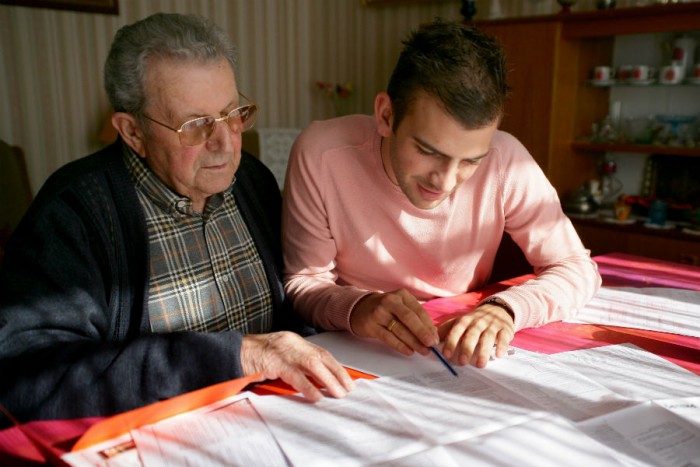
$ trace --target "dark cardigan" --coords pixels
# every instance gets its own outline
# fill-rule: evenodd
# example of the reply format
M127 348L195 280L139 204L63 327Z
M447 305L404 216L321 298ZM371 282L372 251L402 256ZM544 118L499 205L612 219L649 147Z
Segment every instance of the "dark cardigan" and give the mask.
M148 242L144 216L124 161L121 140L103 150L62 167L47 180L8 244L0 275L0 400L19 421L114 414L242 375L240 360L241 333L233 331L216 333L180 332L165 334L152 334L145 309L148 262ZM233 187L234 195L264 263L273 299L275 328L292 328L293 318L285 300L281 278L280 223L280 192L273 175L261 162L244 153Z

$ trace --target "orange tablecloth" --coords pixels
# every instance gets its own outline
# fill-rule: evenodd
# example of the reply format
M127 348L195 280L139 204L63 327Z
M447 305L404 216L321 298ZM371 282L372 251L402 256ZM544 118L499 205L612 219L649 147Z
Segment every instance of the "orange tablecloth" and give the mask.
M665 358L700 375L700 339L671 334L607 326L573 324L557 322L537 328L522 330L515 335L513 345L524 349L549 353L629 342ZM594 258L598 264L605 285L613 285L643 287L669 287L700 290L700 268L622 254L611 254ZM30 422L23 425L24 431L39 437L52 449L48 455L58 455L69 450L86 430L102 418L97 418ZM46 462L47 457L36 449L23 432L15 427L0 431L0 465L40 465ZM523 281L530 276L525 276L496 284L486 289L457 297L437 299L427 303L426 308L435 320L441 320L453 313L472 307L484 297L498 290ZM259 386L258 393L287 391L285 384L273 383Z

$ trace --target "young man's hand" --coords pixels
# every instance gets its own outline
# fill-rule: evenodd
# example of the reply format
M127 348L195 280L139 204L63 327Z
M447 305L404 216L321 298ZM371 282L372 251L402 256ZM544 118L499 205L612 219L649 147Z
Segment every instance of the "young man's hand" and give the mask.
M499 358L506 355L509 343L514 338L514 325L512 316L500 305L485 303L468 313L440 324L439 329L440 336L444 339L443 356L461 365L472 364L477 367L484 368L490 359L492 351L495 345L495 356Z
M428 347L439 344L439 338L437 329L433 324L431 318L416 298L403 288L396 291L385 293L373 293L362 298L354 307L350 316L350 321L352 332L359 336L379 339L398 351L406 355L411 355L414 351L425 355L429 353Z

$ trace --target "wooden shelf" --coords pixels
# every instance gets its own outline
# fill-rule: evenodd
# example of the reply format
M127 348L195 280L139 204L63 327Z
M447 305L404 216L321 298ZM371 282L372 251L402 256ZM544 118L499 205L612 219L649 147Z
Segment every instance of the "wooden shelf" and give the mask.
M672 4L610 9L564 15L560 15L564 24L563 33L564 38L576 38L580 39L631 34L673 32L692 30L700 27L700 3L676 3Z
M700 157L700 148L695 148L651 145L613 143L595 143L588 141L576 141L571 144L572 149L588 152L620 152L646 154L658 154L682 156L695 157Z
M600 178L598 156L607 152L619 152L658 155L652 162L665 170L678 161L672 156L682 156L692 170L684 170L682 180L696 180L695 161L700 162L700 148L677 147L633 144L603 144L581 139L590 131L592 122L600 122L610 111L610 88L587 85L591 69L599 64L614 63L615 36L700 31L700 2L600 10L585 12L477 21L472 24L499 39L505 50L510 74L511 96L500 128L518 138L531 153L561 196L576 190L586 181ZM616 251L693 264L700 264L700 236L686 233L678 229L662 230L647 228L640 222L627 226L596 220L575 219L574 224L585 245L596 255ZM656 94L661 85L635 86ZM685 83L681 85L663 85L666 89L691 86ZM695 97L695 91L682 91Z
M622 224L606 221L605 218L597 217L578 217L574 215L567 214L574 225L579 225L594 226L598 228L606 230L630 232L638 233L651 236L669 238L673 238L700 242L700 235L683 232L683 230L689 224L685 223L678 223L672 220L668 222L677 226L675 228L667 229L657 229L644 226L646 219L637 219L634 223L626 224Z
M689 264L700 265L700 235L685 232L679 227L672 229L664 230L645 227L642 219L632 224L623 225L607 222L598 218L588 219L570 216L572 222L586 247L590 249L593 256L619 251L665 260Z
M618 8L592 11L521 17L516 17L496 19L477 19L471 23L478 27L487 26L506 26L516 24L538 23L545 21L553 21L563 23L562 36L568 39L579 39L609 37L628 34L640 34L687 31L700 28L700 2L693 3L678 3L638 7Z
M604 84L595 84L588 80L585 85L588 87L600 89L613 88L626 88L643 90L653 88L673 89L680 88L694 88L700 90L700 83L684 82L673 84L667 84L656 82L648 84L641 84L618 82L612 82Z

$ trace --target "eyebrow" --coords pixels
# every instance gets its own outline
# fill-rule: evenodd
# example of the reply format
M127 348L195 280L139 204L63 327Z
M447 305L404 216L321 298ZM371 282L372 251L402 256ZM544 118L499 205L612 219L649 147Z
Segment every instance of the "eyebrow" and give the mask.
M229 110L224 110L219 112L219 116L226 115L236 108L241 107L241 98L240 93L236 102L235 98L228 102L224 108ZM211 116L213 115L202 114L198 114L192 113L185 116L185 122L188 121L207 116Z
M439 150L430 144L426 142L417 136L413 136L414 140L422 146L428 149L432 152L444 157L448 158L453 159L454 157ZM488 156L490 151L480 155L470 158L466 158L460 160L467 161L474 162L482 159Z

